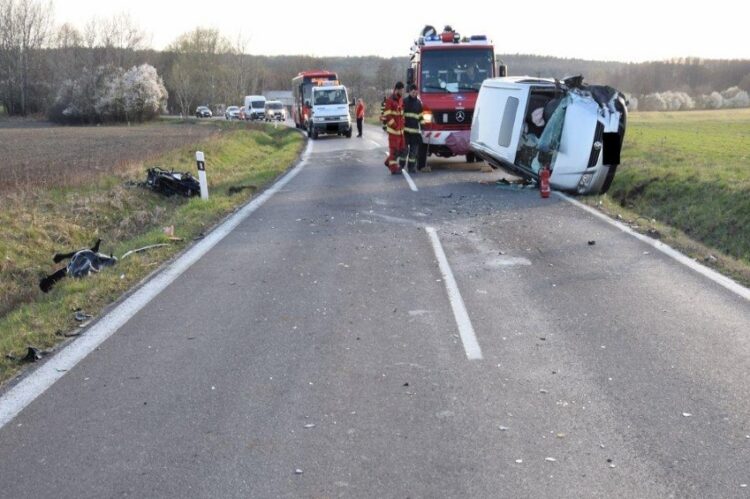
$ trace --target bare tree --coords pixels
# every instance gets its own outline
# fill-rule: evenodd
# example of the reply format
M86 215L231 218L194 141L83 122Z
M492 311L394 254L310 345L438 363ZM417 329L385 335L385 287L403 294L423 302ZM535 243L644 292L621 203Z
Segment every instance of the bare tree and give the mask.
M47 43L50 31L51 19L51 3L37 0L0 0L0 64L5 74L5 80L0 82L3 86L2 98L9 113L26 115L29 110L28 106L31 83L30 73L41 63L42 58L40 53Z

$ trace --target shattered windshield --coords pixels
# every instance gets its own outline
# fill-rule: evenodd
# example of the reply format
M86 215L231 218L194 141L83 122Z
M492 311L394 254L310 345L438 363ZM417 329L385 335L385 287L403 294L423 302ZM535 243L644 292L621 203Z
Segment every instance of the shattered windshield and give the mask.
M478 92L483 81L488 78L492 77L494 60L492 50L486 49L450 49L452 50L426 51L422 53L421 76L421 93L437 93Z
M342 89L326 89L324 90L316 90L314 93L314 105L324 105L347 104L347 97L346 92Z

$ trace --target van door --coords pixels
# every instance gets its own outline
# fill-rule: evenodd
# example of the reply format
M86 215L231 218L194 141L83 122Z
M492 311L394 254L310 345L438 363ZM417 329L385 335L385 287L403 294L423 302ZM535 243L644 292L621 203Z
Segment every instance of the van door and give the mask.
M479 96L473 121L477 126L472 125L472 141L489 150L495 156L511 164L515 162L515 157L522 130L524 113L528 96L528 89L522 86L516 86L512 84L501 84L497 86L485 86Z

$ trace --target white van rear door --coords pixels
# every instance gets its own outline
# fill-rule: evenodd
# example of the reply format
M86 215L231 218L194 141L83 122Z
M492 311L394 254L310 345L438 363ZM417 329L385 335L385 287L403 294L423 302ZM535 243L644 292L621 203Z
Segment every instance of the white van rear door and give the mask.
M472 129L472 142L496 156L510 163L514 163L519 140L521 135L524 115L528 98L528 88L512 84L500 84L493 82L493 84L484 86L478 98Z

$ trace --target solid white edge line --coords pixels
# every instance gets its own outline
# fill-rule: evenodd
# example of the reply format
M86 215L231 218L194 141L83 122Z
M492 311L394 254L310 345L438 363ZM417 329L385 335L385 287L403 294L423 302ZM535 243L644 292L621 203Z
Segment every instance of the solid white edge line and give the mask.
M750 290L730 278L725 276L714 270L699 263L668 245L660 241L653 239L638 232L591 207L571 198L565 194L555 191L556 195L577 207L582 209L600 219L654 248L730 291L747 300L750 301Z
M415 183L406 169L405 169L401 171L406 180L410 188L413 192L417 192L418 191L417 187Z
M430 239L443 278L455 319L459 329L459 332L468 360L481 360L483 357L476 335L459 289L449 264L436 230L432 227L427 226L425 229Z
M58 352L41 366L0 397L0 429L14 419L21 411L73 368L120 328L153 299L237 227L241 223L296 176L306 166L313 143L309 141L299 163L260 195L228 218L176 260L100 319L81 336Z

